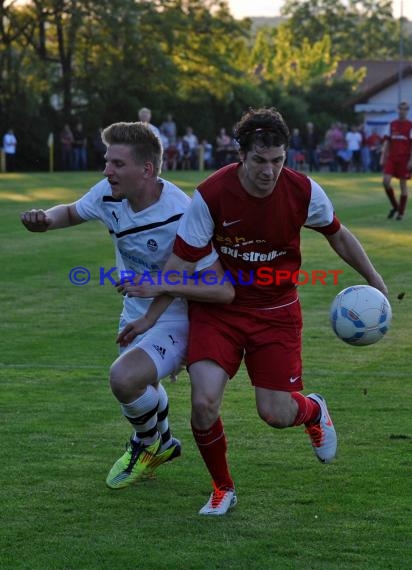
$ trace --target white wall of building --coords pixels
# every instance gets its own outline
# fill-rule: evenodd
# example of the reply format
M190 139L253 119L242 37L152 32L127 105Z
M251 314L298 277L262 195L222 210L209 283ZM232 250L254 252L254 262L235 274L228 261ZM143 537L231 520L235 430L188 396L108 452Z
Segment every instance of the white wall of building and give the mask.
M412 110L412 75L401 79L403 80L394 84L377 93L370 98L367 103L355 105L355 111L362 114L364 121L365 131L367 135L374 129L382 133L389 122L397 118L398 115L397 108L399 101L407 101L410 105ZM408 118L412 120L412 111Z

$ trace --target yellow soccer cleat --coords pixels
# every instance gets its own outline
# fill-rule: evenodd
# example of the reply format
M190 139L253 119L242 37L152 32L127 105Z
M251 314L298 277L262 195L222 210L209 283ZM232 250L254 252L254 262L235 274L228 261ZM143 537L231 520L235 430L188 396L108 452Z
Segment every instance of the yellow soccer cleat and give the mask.
M126 447L126 451L116 462L111 469L107 477L106 482L108 487L115 490L124 488L134 483L142 477L150 468L151 461L153 460L161 444L160 436L153 444L146 446L141 443L130 440Z

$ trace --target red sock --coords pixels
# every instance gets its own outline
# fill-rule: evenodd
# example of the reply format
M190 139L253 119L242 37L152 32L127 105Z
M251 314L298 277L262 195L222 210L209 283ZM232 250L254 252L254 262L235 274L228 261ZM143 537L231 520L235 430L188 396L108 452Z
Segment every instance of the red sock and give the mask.
M293 426L298 426L298 425L315 423L318 419L320 414L320 408L317 402L307 397L302 394L294 391L291 395L298 405L298 409L296 417L294 421Z
M391 204L394 209L398 210L399 208L399 206L396 200L394 191L392 187L388 187L390 188L385 188L385 191Z
M219 488L225 488L234 489L234 483L230 475L226 455L227 445L222 422L220 416L213 426L208 431L198 430L192 426L193 435L201 455L212 478L215 484Z
M398 213L399 215L403 215L405 211L408 198L408 196L406 195L401 195L400 200L399 208L398 209Z

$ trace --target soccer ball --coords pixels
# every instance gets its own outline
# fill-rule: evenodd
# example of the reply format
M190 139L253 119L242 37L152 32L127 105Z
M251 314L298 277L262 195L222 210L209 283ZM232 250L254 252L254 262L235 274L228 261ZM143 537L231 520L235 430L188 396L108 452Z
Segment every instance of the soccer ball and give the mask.
M392 316L392 311L388 300L380 291L373 287L366 285L355 285L347 288L341 291L335 298L330 309L330 318L332 327L336 335L345 342L352 345L363 346L373 344L380 340L386 333L389 328Z

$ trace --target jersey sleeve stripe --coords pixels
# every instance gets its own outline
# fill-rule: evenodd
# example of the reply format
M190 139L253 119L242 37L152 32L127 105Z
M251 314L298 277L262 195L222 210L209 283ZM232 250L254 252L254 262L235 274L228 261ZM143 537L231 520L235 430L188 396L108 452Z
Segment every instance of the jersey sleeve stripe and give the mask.
M336 233L340 228L341 224L338 218L334 215L331 223L325 226L318 227L310 226L304 226L323 234L324 235L332 235Z
M210 241L206 246L202 247L195 247L190 245L186 242L177 234L174 244L173 249L173 253L183 260L190 262L196 262L212 252L212 245Z

